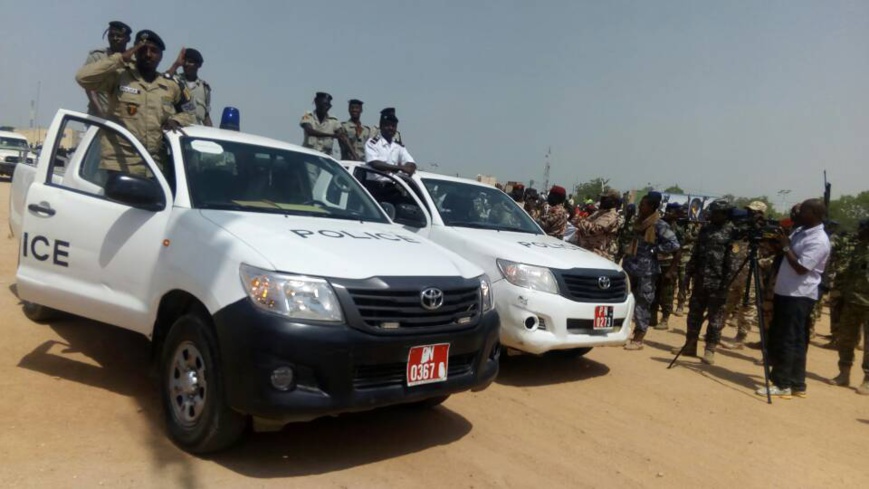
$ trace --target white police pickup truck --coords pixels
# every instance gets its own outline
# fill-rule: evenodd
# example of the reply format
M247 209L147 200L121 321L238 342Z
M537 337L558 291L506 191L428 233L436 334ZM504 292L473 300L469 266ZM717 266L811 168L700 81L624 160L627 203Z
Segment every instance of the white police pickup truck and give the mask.
M394 404L436 405L452 393L486 388L498 374L498 317L492 306L492 290L483 270L463 258L393 224L369 194L334 160L301 147L237 132L197 126L166 134L160 166L130 134L119 125L79 113L62 110L55 117L36 168L20 164L12 180L11 225L20 242L17 289L30 319L44 320L56 309L142 333L152 340L158 360L162 400L170 438L187 451L202 453L225 448L240 437L250 418L278 424ZM54 172L57 136L70 127L83 130L83 139L61 175ZM114 148L127 148L120 158Z
M626 274L617 264L576 246L549 236L504 192L476 181L417 171L410 179L404 174L385 175L357 162L341 162L404 227L458 253L482 267L493 280L495 303L501 319L501 342L503 346L535 355L555 350L584 355L595 346L622 346L630 336L634 302Z
M11 178L14 172L15 168L19 163L35 164L35 154L31 151L27 140L23 135L8 131L0 131L0 176L7 176Z

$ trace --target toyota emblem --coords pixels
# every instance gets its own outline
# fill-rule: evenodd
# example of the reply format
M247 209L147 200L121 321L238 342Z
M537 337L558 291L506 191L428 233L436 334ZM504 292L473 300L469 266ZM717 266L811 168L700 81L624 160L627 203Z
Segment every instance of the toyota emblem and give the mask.
M427 288L421 292L420 296L422 308L429 310L435 310L441 307L444 301L444 294L440 289L434 288Z
M605 290L610 288L611 286L611 282L610 278L605 276L601 276L598 280L598 284L600 288L600 289Z

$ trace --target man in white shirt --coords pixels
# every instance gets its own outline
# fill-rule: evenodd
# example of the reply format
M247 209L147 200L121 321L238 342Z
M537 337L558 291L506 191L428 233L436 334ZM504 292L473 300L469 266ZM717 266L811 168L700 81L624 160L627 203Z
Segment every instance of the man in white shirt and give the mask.
M788 237L781 234L779 244L783 259L777 277L774 291L773 316L769 332L769 356L772 369L770 376L772 384L768 393L774 396L790 398L792 394L798 397L805 397L806 356L808 344L810 316L814 306L819 297L818 288L831 251L831 246L823 225L825 206L819 199L809 199L801 204L795 222L799 227ZM767 388L759 388L757 394L767 396Z
M390 173L401 171L411 175L416 171L416 165L406 148L394 140L397 129L398 121L394 114L386 113L381 116L380 123L380 134L368 140L365 147L365 160L368 166L377 170Z

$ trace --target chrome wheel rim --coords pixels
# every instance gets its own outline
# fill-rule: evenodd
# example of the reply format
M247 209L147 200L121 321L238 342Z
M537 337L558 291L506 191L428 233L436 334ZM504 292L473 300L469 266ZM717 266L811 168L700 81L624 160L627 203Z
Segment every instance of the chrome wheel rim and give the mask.
M194 425L200 418L205 408L207 397L207 385L205 363L203 356L196 346L191 341L185 341L178 345L173 355L172 362L168 371L169 380L168 387L171 407L175 418L183 425Z

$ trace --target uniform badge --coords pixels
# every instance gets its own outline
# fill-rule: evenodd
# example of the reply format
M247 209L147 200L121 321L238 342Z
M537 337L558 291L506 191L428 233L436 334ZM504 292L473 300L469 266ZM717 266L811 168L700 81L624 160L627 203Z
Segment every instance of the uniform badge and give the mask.
M134 94L138 94L140 93L139 89L133 87L127 86L121 86L120 85L119 90L124 93Z
M134 104L127 104L126 109L129 116L135 116L137 112L138 106Z
M739 253L740 249L740 248L739 244L735 243L733 243L732 246L732 252L735 253Z

